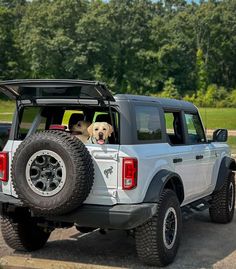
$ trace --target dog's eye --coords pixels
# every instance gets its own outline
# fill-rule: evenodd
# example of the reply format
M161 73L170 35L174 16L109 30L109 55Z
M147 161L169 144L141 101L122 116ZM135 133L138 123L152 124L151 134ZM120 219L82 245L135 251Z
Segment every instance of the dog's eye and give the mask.
M106 131L106 128L103 128L104 131Z
M98 128L95 128L95 131L98 131Z

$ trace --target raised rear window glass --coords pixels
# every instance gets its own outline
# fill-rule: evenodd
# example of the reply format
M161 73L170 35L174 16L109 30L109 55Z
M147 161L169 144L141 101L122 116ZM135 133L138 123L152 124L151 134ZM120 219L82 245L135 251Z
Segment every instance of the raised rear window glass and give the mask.
M101 98L101 97L94 86L88 85L74 86L66 85L64 86L55 86L33 87L19 87L18 92L20 95L22 99L33 98L75 98L92 99L96 98L97 99Z
M161 125L159 111L157 107L151 106L135 106L136 117L137 135L138 140L161 140L162 138Z

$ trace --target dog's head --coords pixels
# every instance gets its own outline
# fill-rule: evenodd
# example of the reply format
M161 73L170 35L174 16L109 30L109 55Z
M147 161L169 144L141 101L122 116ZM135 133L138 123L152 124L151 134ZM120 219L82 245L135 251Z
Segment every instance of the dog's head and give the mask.
M107 140L111 135L113 131L113 127L109 124L106 122L94 122L96 123L92 123L87 129L90 137L93 138L96 143L101 145L106 143Z
M79 135L85 135L89 136L89 134L87 130L91 123L87 121L78 121L77 123L73 125L70 131L75 133Z

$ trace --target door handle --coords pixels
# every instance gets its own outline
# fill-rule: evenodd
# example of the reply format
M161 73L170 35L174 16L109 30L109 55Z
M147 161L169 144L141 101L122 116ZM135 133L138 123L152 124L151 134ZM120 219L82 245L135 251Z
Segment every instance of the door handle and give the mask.
M196 160L199 160L204 158L204 156L202 155L196 155Z
M173 163L179 163L183 161L183 159L181 158L175 158L174 160L173 158Z

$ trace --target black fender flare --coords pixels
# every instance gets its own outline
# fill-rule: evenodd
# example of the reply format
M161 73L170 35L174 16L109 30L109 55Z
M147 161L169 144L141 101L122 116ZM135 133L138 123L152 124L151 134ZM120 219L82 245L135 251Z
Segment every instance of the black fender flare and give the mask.
M183 183L181 177L177 174L175 172L164 169L158 171L153 178L150 183L148 188L144 199L143 202L148 203L157 203L159 200L162 192L165 187L168 183L169 182L174 179L181 183L182 192L178 195L177 193L180 203L184 200L184 194Z
M225 179L228 177L231 172L236 170L236 164L235 160L229 157L226 156L222 158L221 163L220 165L218 174L216 184L214 191L215 192L219 191L222 187L224 184Z

